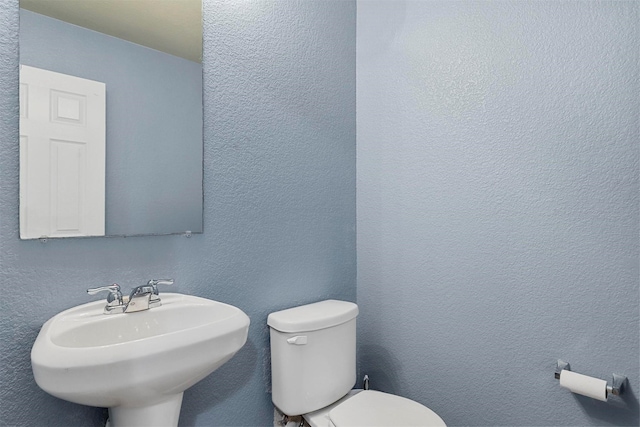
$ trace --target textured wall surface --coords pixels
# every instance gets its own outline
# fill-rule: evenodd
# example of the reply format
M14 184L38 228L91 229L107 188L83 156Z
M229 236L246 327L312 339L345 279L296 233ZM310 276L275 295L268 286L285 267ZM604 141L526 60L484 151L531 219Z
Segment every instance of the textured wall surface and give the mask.
M449 425L484 426L638 425L639 368L639 206L638 202L639 94L639 3L635 1L515 1L511 2L359 1L357 34L357 164L358 290L361 371L370 375L373 387L397 392L431 406ZM606 403L577 396L559 387L552 375L557 357L569 361L575 371L609 380L613 372L629 376L631 393Z
M162 234L202 230L202 83L202 68L200 64L25 10L20 11L20 63L44 69L102 82L106 84L106 133L107 137L106 166L106 235Z
M152 277L175 277L175 291L216 299L242 308L251 318L248 342L231 361L185 393L180 424L186 426L271 425L274 416L271 403L266 316L273 311L326 298L356 299L355 211L355 2L308 2L270 1L232 2L205 0L204 5L204 234L187 238L176 236L113 238L59 239L45 243L18 240L18 0L6 0L0 8L0 275L3 294L0 313L0 426L104 426L105 411L68 403L45 394L33 381L29 358L30 348L43 322L59 311L87 301L86 287L117 281L127 289Z

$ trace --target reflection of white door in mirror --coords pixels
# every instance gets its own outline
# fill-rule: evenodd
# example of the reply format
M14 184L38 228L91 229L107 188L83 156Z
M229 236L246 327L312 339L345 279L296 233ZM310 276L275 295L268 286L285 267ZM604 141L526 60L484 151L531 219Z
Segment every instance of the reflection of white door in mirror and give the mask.
M22 65L20 72L20 238L27 239L47 237L98 236L105 235L105 111L106 87L103 83Z

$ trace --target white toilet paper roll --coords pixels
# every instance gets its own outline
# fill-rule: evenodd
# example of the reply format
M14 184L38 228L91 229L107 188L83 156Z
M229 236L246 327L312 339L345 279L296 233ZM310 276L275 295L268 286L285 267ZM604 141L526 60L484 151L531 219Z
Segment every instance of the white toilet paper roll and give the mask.
M607 401L607 389L606 391L607 382L601 379L595 378L577 373L565 369L560 372L560 386L567 388L572 392L596 399L602 401Z

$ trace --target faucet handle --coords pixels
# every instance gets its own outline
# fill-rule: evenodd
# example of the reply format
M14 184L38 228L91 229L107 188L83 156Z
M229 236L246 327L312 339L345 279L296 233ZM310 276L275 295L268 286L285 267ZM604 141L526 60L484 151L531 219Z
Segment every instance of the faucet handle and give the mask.
M120 286L116 283L113 284L108 286L94 288L90 288L86 290L89 295L94 295L100 292L107 291L111 292L115 292L120 291Z
M116 283L108 286L87 289L87 293L90 295L94 295L101 292L107 291L109 294L107 297L107 302L110 304L116 301L117 304L123 304L122 298L122 294L120 288L120 286Z
M152 279L147 282L147 286L148 286L152 287L154 295L158 295L158 290L157 286L160 285L173 285L174 283L174 279Z

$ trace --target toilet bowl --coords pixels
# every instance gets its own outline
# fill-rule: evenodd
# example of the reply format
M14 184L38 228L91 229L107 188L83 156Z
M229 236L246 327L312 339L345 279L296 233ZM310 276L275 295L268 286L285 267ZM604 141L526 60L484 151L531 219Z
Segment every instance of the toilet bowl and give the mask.
M444 421L432 410L412 400L391 394L370 390L351 390L348 394L337 402L325 408L303 415L304 419L310 427L381 427L400 426L404 427L421 426L446 427Z
M270 330L271 346L272 402L284 414L290 416L301 415L311 427L351 427L434 426L446 427L444 421L431 409L410 399L374 390L352 390L356 380L356 361L355 357L357 304L345 301L328 300L271 313L267 320Z

